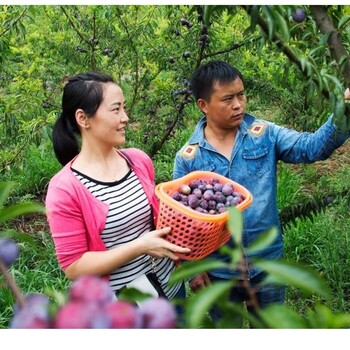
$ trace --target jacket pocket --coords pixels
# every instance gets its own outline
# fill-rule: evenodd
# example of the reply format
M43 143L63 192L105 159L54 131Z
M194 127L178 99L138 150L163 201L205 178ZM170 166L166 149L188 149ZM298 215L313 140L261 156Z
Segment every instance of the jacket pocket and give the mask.
M248 173L253 176L261 177L271 171L268 160L268 150L266 146L259 146L261 147L247 149L243 150L242 155L247 167Z

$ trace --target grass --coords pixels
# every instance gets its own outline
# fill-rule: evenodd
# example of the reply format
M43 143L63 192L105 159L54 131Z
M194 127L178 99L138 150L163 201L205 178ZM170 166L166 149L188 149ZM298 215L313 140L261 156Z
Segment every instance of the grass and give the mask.
M350 206L349 195L333 196L333 195L350 189L348 183L350 171L348 151L350 147L349 141L343 146L328 160L309 165L285 166L281 168L281 180L279 188L279 199L288 198L287 205L301 203L309 198L318 198L323 196L332 195L334 200L329 206L321 209L307 217L299 217L289 223L284 229L285 258L305 263L313 268L329 285L332 293L332 297L328 305L333 312L346 313L350 312L350 283L348 277L350 273L350 233L348 229L350 222ZM287 288L287 305L299 312L305 313L308 308L312 308L317 302L324 302L314 296L310 298L304 298L299 291L292 287ZM284 202L280 201L280 209Z
M292 260L303 262L310 266L320 274L328 283L332 292L332 296L329 306L333 312L350 312L350 283L348 277L350 273L350 234L347 229L350 224L349 207L345 198L332 205L323 212L313 216L313 218L298 219L284 231L285 251L285 257ZM302 298L299 292L293 288L289 287L287 293L287 303L296 310L305 311L309 307L313 305L316 300Z

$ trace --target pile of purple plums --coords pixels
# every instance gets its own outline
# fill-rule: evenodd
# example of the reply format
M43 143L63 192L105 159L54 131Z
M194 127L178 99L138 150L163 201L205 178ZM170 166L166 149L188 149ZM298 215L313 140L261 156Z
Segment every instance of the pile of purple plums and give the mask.
M171 194L172 198L182 204L193 209L194 210L201 213L212 214L218 214L223 213L231 206L236 206L243 202L245 198L243 194L237 191L232 183L228 182L224 183L220 183L219 179L215 178L207 180L198 179L190 181L188 184L182 184L178 189L178 190Z

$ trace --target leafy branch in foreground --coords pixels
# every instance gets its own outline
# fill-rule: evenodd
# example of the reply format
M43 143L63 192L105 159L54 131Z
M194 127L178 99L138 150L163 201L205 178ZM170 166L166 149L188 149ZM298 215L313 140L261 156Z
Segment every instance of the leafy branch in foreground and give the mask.
M210 285L191 295L184 302L186 313L185 328L240 328L244 320L255 328L345 328L350 326L350 314L335 314L325 305L317 303L313 311L310 307L304 316L289 308L284 304L273 304L265 308L261 309L256 301L256 291L249 283L247 279L234 278L223 282L214 282ZM282 260L268 260L251 258L252 263L263 270L267 272L268 276L263 284L271 283L294 286L300 290L304 296L318 295L325 303L329 300L331 295L328 285L316 271L300 263ZM230 261L226 263L208 259L197 261L187 261L180 265L171 278L174 283L184 278L189 279L198 274L220 268L238 269L243 277L247 272L242 243L242 213L233 206L229 211L228 227L236 244L233 248L223 247L219 249L230 257ZM271 228L255 240L249 247L245 248L245 253L252 254L270 245L277 237L276 228ZM250 298L247 303L253 308L254 314L248 313L246 309L228 299L229 291L234 286L239 286L245 288ZM208 318L208 313L214 305L219 306L223 312L223 318L219 324L213 324Z

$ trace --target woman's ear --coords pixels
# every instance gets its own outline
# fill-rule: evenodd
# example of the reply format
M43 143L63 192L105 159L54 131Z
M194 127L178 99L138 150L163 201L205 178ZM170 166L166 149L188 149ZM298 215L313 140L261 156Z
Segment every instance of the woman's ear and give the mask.
M80 128L85 129L89 128L89 119L85 113L82 109L77 109L75 113L76 122Z
M207 113L207 103L206 101L202 99L198 99L197 101L197 105L201 111L205 114Z

